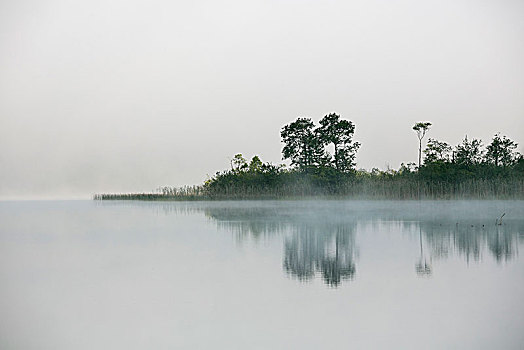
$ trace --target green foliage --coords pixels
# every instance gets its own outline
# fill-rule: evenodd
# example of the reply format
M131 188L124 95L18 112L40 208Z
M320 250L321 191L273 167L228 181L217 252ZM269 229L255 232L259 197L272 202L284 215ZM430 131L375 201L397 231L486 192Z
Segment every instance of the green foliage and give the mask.
M253 173L260 172L261 172L263 164L259 157L256 154L252 159L249 165L249 171Z
M354 169L356 154L360 144L353 141L353 137L355 126L351 121L341 119L336 113L332 113L323 117L320 121L320 126L316 128L313 122L310 118L297 118L297 120L283 127L281 133L282 140L284 147L282 151L283 155L283 159L290 159L293 166L297 166L299 169L309 171L313 167L333 167L341 172L349 172ZM328 145L334 145L334 156L331 155L325 150Z
M505 167L510 166L516 163L521 155L515 151L518 144L504 136L501 137L498 132L493 138L491 144L487 145L486 156L486 162L487 162L496 166L501 166Z
M424 164L417 167L414 163L402 164L398 170L388 168L384 171L373 167L372 171L355 170L355 155L360 143L353 141L355 127L352 122L340 119L339 115L332 113L324 117L317 129L310 118L300 118L282 128L281 136L284 143L283 158L291 160L292 168L263 162L257 154L248 162L239 152L231 160L231 169L216 173L202 185L180 188L162 187L155 193L121 194L96 194L94 199L183 200L221 199L261 199L317 197L321 196L351 198L398 199L498 198L524 199L524 157L516 151L517 143L497 133L484 151L481 140L466 138L453 149L448 143L430 138L424 151ZM417 133L420 143L431 123L416 123L413 128ZM335 153L332 157L325 150L325 146L334 145Z
M411 128L417 133L417 137L418 137L420 141L425 135L427 131L432 124L433 123L427 122L418 122Z
M333 159L329 161L336 169L343 172L347 172L354 168L355 164L356 153L360 145L358 142L353 142L353 136L355 128L354 124L351 121L340 119L340 116L334 113L324 116L320 121L320 126L315 130L318 136L323 145L334 145L334 152Z
M292 164L302 169L306 169L311 166L321 165L324 154L323 146L313 129L314 125L313 121L309 118L298 118L297 120L283 127L281 131L281 138L285 145L282 151L283 155L283 159L290 159Z
M424 161L425 164L429 163L442 162L446 162L450 160L450 157L452 148L448 143L439 141L431 138L428 141L428 142L424 151L425 156Z
M452 158L449 155L451 147L445 142L430 139L424 153L426 154L424 166L419 169L418 176L424 180L435 181L444 181L450 183L471 180L476 180L497 181L501 179L524 179L524 172L520 164L521 155L515 151L516 143L503 136L496 134L491 144L487 146L487 151L483 150L481 140L475 139L470 140L466 137L460 144L455 147Z
M247 160L239 153L234 156L231 161L231 166L233 171L238 172L244 171L248 167Z
M468 140L467 135L462 143L457 146L455 152L454 162L458 164L467 165L476 165L481 163L483 159L483 155L482 144L481 140L477 139Z

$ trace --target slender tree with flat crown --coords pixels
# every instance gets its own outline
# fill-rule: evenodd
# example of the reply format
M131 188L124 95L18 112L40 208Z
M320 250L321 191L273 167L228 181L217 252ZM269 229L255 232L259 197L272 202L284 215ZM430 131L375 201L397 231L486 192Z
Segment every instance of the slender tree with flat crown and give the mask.
M417 122L413 127L412 129L417 132L417 136L419 140L419 147L418 164L419 169L421 165L422 144L422 140L432 124L429 122Z

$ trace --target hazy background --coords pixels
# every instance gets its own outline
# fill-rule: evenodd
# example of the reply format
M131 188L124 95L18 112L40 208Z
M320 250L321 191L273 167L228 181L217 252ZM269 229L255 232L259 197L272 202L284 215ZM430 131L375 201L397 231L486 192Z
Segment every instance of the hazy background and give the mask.
M398 167L400 163L417 161L417 139L410 127L417 121L431 121L434 125L428 136L456 144L466 135L488 141L498 131L523 144L524 137L524 1L497 0L451 1L282 1L55 1L0 0L0 198L38 198L89 197L92 193L151 190L161 185L197 184L216 171L229 167L229 157L239 152L248 157L258 153L264 161L281 162L280 127L301 115L317 120L333 110L356 123L355 138L363 144L357 158L358 168Z

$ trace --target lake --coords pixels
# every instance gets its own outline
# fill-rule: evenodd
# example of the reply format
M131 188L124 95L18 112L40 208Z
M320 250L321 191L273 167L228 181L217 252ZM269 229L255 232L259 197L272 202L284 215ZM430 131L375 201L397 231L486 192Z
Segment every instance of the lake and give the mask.
M324 201L137 202L130 201L0 201L0 349L323 349L336 347L358 349L524 349L524 201Z

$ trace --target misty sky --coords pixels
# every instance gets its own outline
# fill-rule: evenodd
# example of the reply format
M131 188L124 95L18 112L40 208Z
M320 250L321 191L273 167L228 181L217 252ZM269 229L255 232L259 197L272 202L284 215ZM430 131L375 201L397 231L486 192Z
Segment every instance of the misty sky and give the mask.
M466 135L488 141L497 131L518 142L523 153L524 135L524 1L510 0L397 1L389 0L335 1L289 0L267 1L110 1L2 0L0 6L0 199L87 197L96 192L149 191L161 185L198 184L217 171L229 167L229 157L239 152L248 157L259 154L263 161L281 162L280 128L301 115L317 120L333 110L356 123L355 139L363 144L356 159L358 168L386 168L417 160L417 138L411 127L417 121L432 121L429 136L455 145Z

